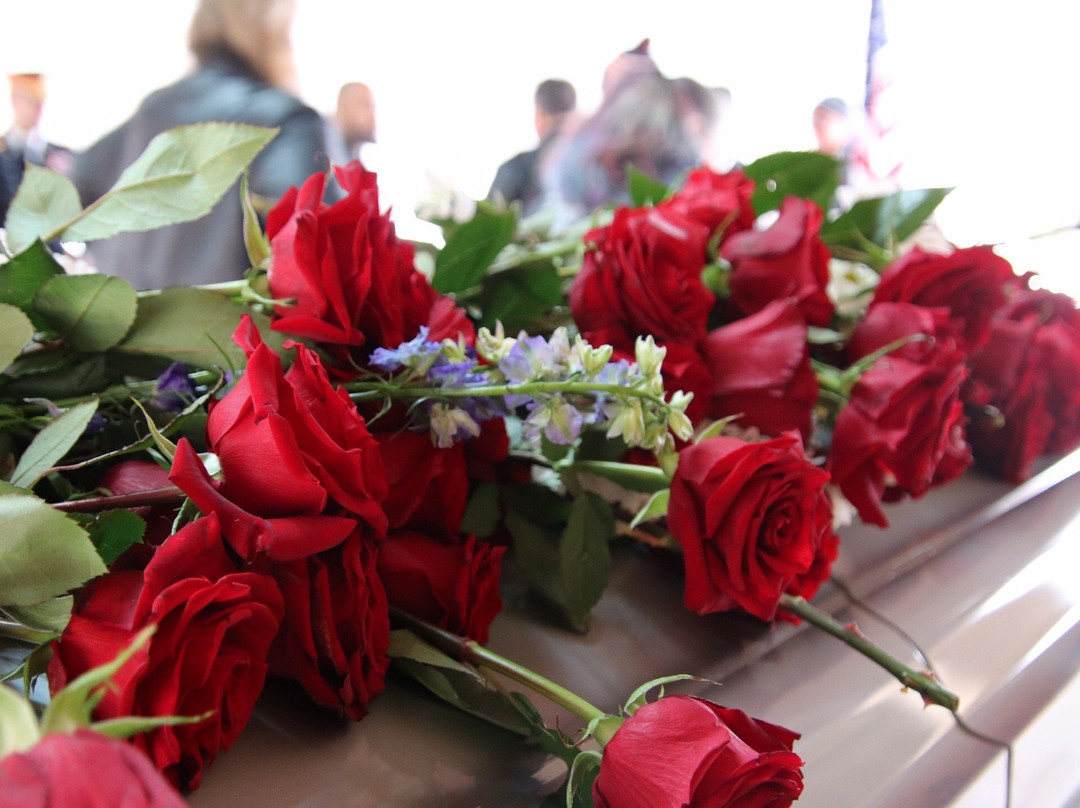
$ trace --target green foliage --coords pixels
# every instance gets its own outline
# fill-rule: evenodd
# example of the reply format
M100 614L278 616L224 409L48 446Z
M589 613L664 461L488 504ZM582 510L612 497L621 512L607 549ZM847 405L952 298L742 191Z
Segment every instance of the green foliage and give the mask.
M516 215L512 212L485 212L478 210L477 216L453 232L436 258L435 269L432 284L437 291L444 294L462 293L480 282L499 253L513 240L516 230Z
M753 209L757 215L778 208L786 196L793 195L813 201L825 211L831 207L833 197L839 184L840 164L835 158L815 152L781 152L760 158L743 169L746 175L755 180L756 185L752 200Z
M240 174L278 130L233 123L204 123L178 127L156 136L141 156L121 174L111 190L84 210L80 210L77 195L70 182L45 169L27 174L8 212L9 242L13 250L20 253L38 237L47 242L56 239L87 241L104 239L122 232L143 231L203 217L236 181Z
M586 750L577 755L571 765L567 784L566 801L566 808L593 808L594 804L592 797L592 785L600 771L602 755L598 750Z
M44 329L46 324L33 307L33 300L41 285L50 278L63 274L63 270L43 242L38 241L6 263L0 265L0 303L7 303L18 307L28 316L37 328Z
M635 528L643 521L665 517L667 513L670 496L670 489L664 489L653 494L645 505L633 518L628 526L632 529Z
M263 231L249 192L247 170L242 173L240 191L243 219L243 228L246 251L252 266L264 269L268 267L271 254L270 244Z
M97 551L106 565L110 565L125 551L142 540L146 527L145 521L133 511L124 509L117 509L94 514L81 521Z
M10 304L0 303L0 369L6 368L13 362L32 339L34 332L33 324L27 316L18 308Z
M6 605L25 606L38 604L76 588L91 578L106 573L106 568L85 531L73 521L42 500L29 496L10 494L0 497L0 521L5 527L0 533L0 592Z
M0 758L12 753L25 752L37 743L41 735L35 714L28 700L9 686L0 684Z
M100 274L60 275L48 279L42 284L34 298L34 307L53 330L71 347L85 353L100 352L108 349L120 342L135 319L137 304L136 291L122 279Z
M507 334L515 334L522 330L533 331L536 319L550 314L552 310L565 305L563 282L555 266L549 263L518 266L489 276L485 280L476 301L481 314L478 324L493 329L497 322L502 322Z
M30 489L42 475L60 461L81 437L97 409L98 403L96 398L73 406L56 417L38 432L19 460L10 481L14 485Z
M20 624L32 630L58 634L63 631L69 621L73 605L73 596L65 595L28 606L6 606L5 611L11 618Z
M640 207L655 205L667 198L672 192L665 184L634 167L630 166L628 170L628 188L633 206Z
M899 243L910 237L946 197L951 189L941 188L926 189L897 191L882 197L862 200L856 203L846 212L833 221L823 225L821 232L822 240L832 248L844 248L866 252L869 244L891 253Z

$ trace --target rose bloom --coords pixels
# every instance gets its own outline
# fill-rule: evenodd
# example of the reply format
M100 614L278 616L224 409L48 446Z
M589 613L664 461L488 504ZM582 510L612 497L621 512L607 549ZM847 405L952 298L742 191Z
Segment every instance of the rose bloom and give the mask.
M912 343L875 360L853 387L849 403L837 415L827 466L838 488L857 510L862 521L885 527L888 523L880 504L906 496L921 497L929 488L953 479L972 463L965 437L965 419L960 393L967 375L964 353L956 349L951 337ZM898 338L935 328L941 319L932 311L908 304L875 304L852 338L852 342L868 355Z
M349 358L360 360L376 347L394 347L416 336L421 325L428 325L432 341L458 337L459 333L471 341L476 335L464 312L452 300L436 293L424 276L415 270L413 246L398 240L388 214L380 214L376 176L356 162L334 170L347 196L330 206L322 203L325 175L314 174L298 189L289 189L266 218L272 254L268 279L272 297L295 301L294 305L277 305L273 329L312 340L328 349L339 369L348 368Z
M499 591L501 560L506 548L481 541L470 535L443 541L412 531L393 531L379 545L377 569L391 605L437 626L486 644L490 625L501 609L502 603Z
M618 349L633 352L636 337L651 334L658 343L679 343L692 348L705 336L708 315L714 303L714 296L700 280L705 258L706 231L703 225L672 210L659 208L617 209L611 225L591 231L584 239L588 246L581 270L575 279L569 297L572 314L583 336L594 345L609 344Z
M818 397L818 383L810 363L805 319L793 298L771 302L759 311L740 320L714 329L705 339L703 352L711 382L708 415L716 419L739 414L738 425L756 427L766 434L775 436L790 430L798 430L805 441L810 439L812 424L812 413Z
M206 431L208 449L218 455L225 480L212 485L217 494L248 514L266 518L291 517L301 525L292 534L260 532L259 540L272 540L274 544L258 545L253 537L227 526L225 532L236 551L250 561L259 550L279 560L300 558L326 549L351 532L353 516L369 525L376 536L385 532L387 522L381 504L388 491L378 446L344 389L334 389L316 355L304 346L296 345L297 357L288 373L283 373L280 360L260 339L249 317L245 317L233 337L249 355L247 368L234 388L211 408ZM206 512L215 506L192 491L198 489L209 496L196 469L194 476L174 467L173 479ZM303 517L326 514L348 516L335 531L305 534ZM221 512L223 520L230 521L233 510Z
M802 759L791 750L799 734L779 726L752 718L740 710L721 707L703 699L673 694L644 705L628 718L605 746L599 773L593 784L593 800L597 808L705 808L709 806L738 806L742 808L785 808L798 798L803 790Z
M49 734L26 752L10 754L0 759L0 808L158 808L183 808L186 804L144 755L128 743L85 729L78 729L72 734Z
M755 313L773 301L786 298L795 298L809 325L828 326L835 308L827 295L829 252L819 236L824 214L814 203L795 197L788 197L782 202L777 220L768 229L743 231L732 236L723 243L721 255L731 266L730 285L730 303L744 315Z
M367 712L366 704L384 688L384 678L389 665L389 610L384 587L376 572L376 545L356 531L343 542L305 559L271 563L266 569L276 579L284 596L285 617L269 658L272 674L297 680L315 701L353 719L361 719Z
M267 672L266 657L283 615L282 596L272 577L252 571L240 571L226 550L217 518L210 515L187 525L160 546L144 570L115 571L88 584L78 595L71 619L54 648L47 675L53 694L86 671L113 660L146 625L157 626L152 638L119 671L93 715L100 720L130 715L147 716L213 714L198 723L158 728L136 736L133 741L176 786L195 788L218 752L231 746L249 719Z
M948 309L959 333L961 348L970 352L986 342L991 316L1005 301L1005 285L1014 275L1011 265L1004 259L996 255L990 247L981 246L956 250L948 255L925 252L915 247L884 270L870 305L883 302L907 302L930 308L942 307Z
M990 405L999 411L1003 420L999 425L988 417L974 417L968 432L979 464L1013 482L1021 482L1029 477L1036 459L1047 451L1067 451L1080 444L1080 328L1077 324L1075 304L1052 292L1020 291L991 323L989 340L971 361L972 380L964 395L974 405Z
M827 574L822 575L821 565L828 566L826 554L834 555L831 502L825 488L829 475L806 459L798 434L791 433L755 444L729 437L713 437L687 447L680 452L678 466L672 480L668 516L670 531L683 550L686 575L685 605L700 614L740 608L766 621L776 617L780 596L788 591L810 598Z
M447 536L456 534L460 529L468 499L469 481L467 476L464 444L460 442L444 449L433 445L430 434L399 430L392 432L379 432L375 434L382 456L389 487L384 509L392 529L405 527Z
M181 438L174 460L172 476L202 511L220 516L229 545L259 548L249 563L276 578L283 594L285 612L271 661L274 674L298 680L315 701L356 719L366 714L366 704L383 686L383 676L388 665L389 619L384 589L375 574L375 539L370 528L348 516L310 515L263 518L245 511L222 495L220 484L211 479L191 445Z
M678 191L658 206L678 213L699 222L705 226L710 240L720 234L720 242L735 233L752 229L756 218L751 202L756 183L737 168L722 174L705 167L692 170Z

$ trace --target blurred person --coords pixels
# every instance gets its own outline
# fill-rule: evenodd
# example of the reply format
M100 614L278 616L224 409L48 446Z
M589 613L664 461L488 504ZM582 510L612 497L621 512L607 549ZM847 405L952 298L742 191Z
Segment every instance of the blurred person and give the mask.
M214 121L237 122L281 129L275 138L263 149L250 166L249 187L264 211L292 185L300 185L310 174L327 169L326 144L321 116L295 95L296 78L290 34L296 0L199 0L188 33L188 45L198 64L194 72L148 96L130 119L77 157L72 175L85 205L102 196L156 135L180 125ZM249 266L242 231L242 211L238 189L232 188L207 216L195 221L141 233L126 233L91 245L92 258L100 271L124 278L140 289L238 280Z
M829 97L819 102L813 110L812 123L816 144L816 151L835 157L842 161L845 175L847 166L852 158L855 140L855 131L849 115L847 104L841 98Z
M548 79L538 85L534 94L534 125L540 144L534 149L517 154L499 167L488 194L489 201L501 200L508 203L517 201L522 202L523 215L530 215L539 208L543 200L543 190L541 180L541 167L560 133L576 109L576 91L569 82L559 79Z
M72 161L72 152L68 149L48 141L41 132L40 125L46 96L44 75L40 73L21 73L9 75L12 113L12 126L0 139L0 227L4 223L8 208L23 177L26 163L47 167L64 174L70 172Z
M376 125L374 96L370 88L361 82L349 82L341 86L338 94L336 108L328 127L328 139L330 143L330 155L332 162L341 164L360 159L364 145L376 143Z

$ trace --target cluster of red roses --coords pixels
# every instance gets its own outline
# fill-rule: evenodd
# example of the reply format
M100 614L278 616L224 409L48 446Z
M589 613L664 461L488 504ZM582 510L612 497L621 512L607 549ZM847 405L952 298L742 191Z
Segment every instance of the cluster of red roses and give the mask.
M114 493L155 488L172 480L203 514L168 537L174 512L166 515L162 543L139 545L79 593L71 621L56 646L48 677L54 692L87 670L113 658L147 625L157 626L153 638L124 666L94 714L100 719L128 715L214 715L196 724L164 727L142 734L135 741L174 784L193 789L218 751L230 746L248 720L267 674L296 679L315 701L354 719L364 716L367 704L384 686L390 630L389 606L395 606L442 627L486 643L488 626L501 607L498 586L503 548L460 533L471 479L487 476L509 450L501 420L487 421L480 439L437 450L429 435L408 431L394 411L383 416L374 432L345 391L334 387L317 353L299 344L288 372L246 315L233 337L249 356L246 370L232 389L209 409L204 446L220 462L221 480L213 478L189 441L180 440L168 475L152 463L136 461L114 467L104 484ZM373 176L354 164L339 175L351 196L334 206L320 205L322 174L284 199L271 215L274 294L286 287L299 303L274 326L342 350L338 374L362 357L346 350L396 345L427 324L436 332L440 317L472 335L471 326L450 300L437 295L412 265L411 248L396 241L387 217L379 215Z
M881 503L919 495L960 475L975 459L1014 482L1026 478L1039 454L1080 444L1080 315L1069 297L1035 289L989 248L956 249L945 255L911 249L885 269L860 318L847 322L829 295L830 252L820 235L824 214L812 201L788 196L770 226L756 229L751 199L755 183L738 170L723 174L700 168L670 197L656 206L617 210L611 224L589 232L583 266L570 294L573 315L583 335L626 356L638 334L652 334L666 349L665 386L695 394L689 413L695 420L736 416L736 424L769 438L757 443L730 437L708 439L681 451L669 507L669 527L685 552L687 606L702 613L739 607L766 620L774 617L781 594L811 596L825 579L837 550L829 488L835 486L866 522L887 526ZM809 327L836 329L843 340L810 349Z

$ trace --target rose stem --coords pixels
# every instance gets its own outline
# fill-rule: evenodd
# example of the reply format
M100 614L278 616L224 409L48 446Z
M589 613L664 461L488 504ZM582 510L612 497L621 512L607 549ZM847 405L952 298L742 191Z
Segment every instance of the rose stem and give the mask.
M93 497L52 504L55 509L65 512L90 513L123 508L130 508L144 506L180 504L187 495L177 486L167 486L161 488L116 495Z
M391 615L395 623L402 625L441 651L460 661L501 674L566 709L586 722L597 721L592 735L603 745L608 741L622 721L616 718L610 722L603 720L614 718L572 692L545 677L486 648L475 641L455 634L430 624L398 609L391 607Z
M860 634L846 627L826 613L811 605L805 598L784 593L780 600L780 607L844 642L883 668L899 680L903 686L919 692L927 703L937 704L955 713L959 705L959 697L943 687L930 676L906 666Z

